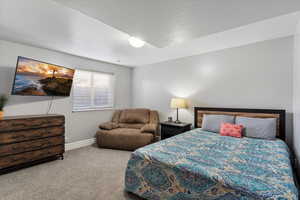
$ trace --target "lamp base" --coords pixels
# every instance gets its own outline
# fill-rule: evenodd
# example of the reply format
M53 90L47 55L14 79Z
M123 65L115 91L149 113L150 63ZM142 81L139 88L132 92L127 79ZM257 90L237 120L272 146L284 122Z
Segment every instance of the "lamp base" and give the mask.
M174 123L179 124L183 123L182 122L178 120L177 120L175 121L174 122Z

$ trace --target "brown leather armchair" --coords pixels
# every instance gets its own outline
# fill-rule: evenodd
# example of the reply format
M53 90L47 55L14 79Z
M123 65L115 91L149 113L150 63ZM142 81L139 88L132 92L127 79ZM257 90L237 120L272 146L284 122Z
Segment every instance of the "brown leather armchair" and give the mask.
M158 137L159 119L158 112L153 110L145 109L127 109L123 110L118 110L114 112L113 116L111 121L104 123L99 126L100 130L99 130L96 135L98 147L107 148L127 150L134 150L136 149L152 143L158 141L159 135Z

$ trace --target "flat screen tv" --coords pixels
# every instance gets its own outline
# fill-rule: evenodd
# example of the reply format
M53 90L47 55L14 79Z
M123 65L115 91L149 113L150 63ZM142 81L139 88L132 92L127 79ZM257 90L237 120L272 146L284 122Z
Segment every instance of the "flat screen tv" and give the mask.
M14 82L12 90L12 95L37 96L70 96L70 92L72 87L73 78L75 70L39 61L32 59L19 56L18 59L16 69Z

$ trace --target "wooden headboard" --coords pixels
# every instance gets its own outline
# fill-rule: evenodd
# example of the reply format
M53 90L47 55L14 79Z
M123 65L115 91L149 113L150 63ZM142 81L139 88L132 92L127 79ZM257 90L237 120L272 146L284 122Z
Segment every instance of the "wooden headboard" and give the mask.
M212 114L240 116L248 117L265 118L276 118L277 120L277 138L279 138L285 141L285 110L260 109L254 109L234 108L222 108L202 107L195 107L194 111L195 113L194 122L195 124L195 128L201 128L202 124L202 119L204 114Z

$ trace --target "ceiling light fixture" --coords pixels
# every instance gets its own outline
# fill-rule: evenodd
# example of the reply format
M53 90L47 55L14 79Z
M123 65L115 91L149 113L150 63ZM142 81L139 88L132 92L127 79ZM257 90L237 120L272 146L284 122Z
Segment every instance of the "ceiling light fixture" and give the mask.
M130 37L128 40L131 46L136 47L134 48L139 48L144 46L145 44L146 43L142 40L138 38L134 37Z

